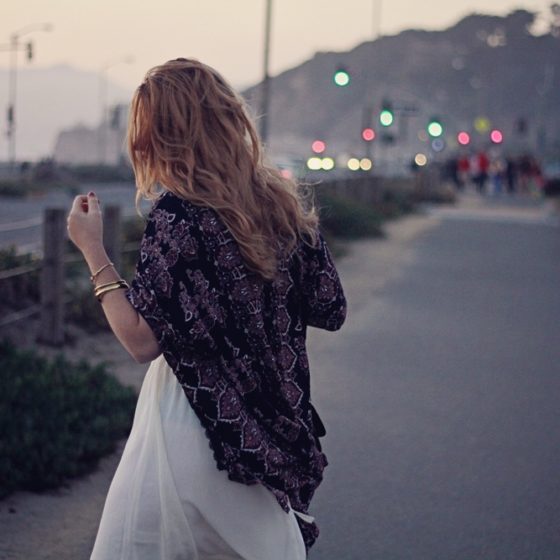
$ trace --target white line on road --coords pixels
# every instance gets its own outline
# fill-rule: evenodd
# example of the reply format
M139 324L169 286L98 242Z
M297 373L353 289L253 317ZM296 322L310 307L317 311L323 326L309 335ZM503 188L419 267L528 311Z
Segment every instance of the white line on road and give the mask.
M21 220L16 222L12 222L4 223L0 224L0 232L7 232L39 226L44 222L41 216L30 218L25 220Z

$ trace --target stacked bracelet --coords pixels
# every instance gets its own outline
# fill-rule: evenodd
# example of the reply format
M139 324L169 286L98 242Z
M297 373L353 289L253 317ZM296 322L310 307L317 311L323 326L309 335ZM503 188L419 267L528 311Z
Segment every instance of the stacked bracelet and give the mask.
M103 266L98 270L91 275L90 278L91 282L95 285L95 280L96 282L97 277L102 271L110 266L114 266L114 265L111 261Z
M94 293L100 303L102 300L102 295L106 293L115 289L125 288L129 288L128 284L124 279L120 279L115 281L106 283L95 287Z

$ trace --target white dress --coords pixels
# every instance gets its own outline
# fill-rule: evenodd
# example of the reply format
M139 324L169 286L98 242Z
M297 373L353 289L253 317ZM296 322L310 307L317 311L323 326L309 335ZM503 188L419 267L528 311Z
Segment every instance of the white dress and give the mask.
M229 480L226 471L218 470L204 430L176 377L161 354L149 366L138 399L132 429L108 492L90 560L306 560L305 546L295 515L313 521L312 517L290 509L289 513L284 512L271 492L260 484L248 485Z

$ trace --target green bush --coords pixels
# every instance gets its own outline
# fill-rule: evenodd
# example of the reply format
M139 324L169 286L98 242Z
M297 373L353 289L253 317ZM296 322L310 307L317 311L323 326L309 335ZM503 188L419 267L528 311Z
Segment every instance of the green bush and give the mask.
M324 192L318 192L317 197L316 204L319 208L320 222L323 228L328 231L331 235L345 239L351 239L370 236L373 237L382 237L383 233L381 225L383 220L382 216L373 209L352 201L350 199L331 195Z
M133 389L122 385L108 373L104 363L92 367L84 360L72 364L60 353L50 361L33 351L18 349L5 338L0 343L0 379L2 388L0 405L0 499L19 489L38 491L66 484L66 479L92 471L101 457L113 451L117 440L129 434L132 423L137 397Z
M40 271L36 269L20 275L4 279L0 279L0 312L6 312L25 308L39 301L40 297L39 290L39 279ZM39 264L37 260L32 254L17 254L15 245L6 248L0 249L0 271L6 271L23 266Z
M378 208L385 219L392 219L412 212L416 209L413 199L412 193L405 191L387 190L383 192Z

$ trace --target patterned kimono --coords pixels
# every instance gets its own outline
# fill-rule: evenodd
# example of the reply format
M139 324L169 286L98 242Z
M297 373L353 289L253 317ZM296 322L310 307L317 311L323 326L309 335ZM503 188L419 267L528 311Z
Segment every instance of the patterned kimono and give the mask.
M306 514L314 492L322 480L327 461L318 438L325 434L324 426L310 401L310 377L306 346L306 327L312 326L332 331L340 329L345 320L347 307L344 292L329 250L321 233L319 247L313 248L303 242L279 263L279 273L273 282L264 280L245 266L236 240L212 208L197 205L166 191L155 202L149 214L134 277L125 293L127 298L152 328L163 354L205 430L218 469L227 471L230 480L246 484L261 484L271 491L285 512L291 507ZM320 533L316 524L297 518L308 551Z

